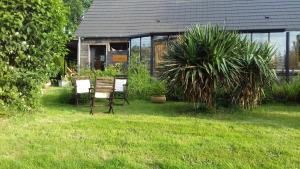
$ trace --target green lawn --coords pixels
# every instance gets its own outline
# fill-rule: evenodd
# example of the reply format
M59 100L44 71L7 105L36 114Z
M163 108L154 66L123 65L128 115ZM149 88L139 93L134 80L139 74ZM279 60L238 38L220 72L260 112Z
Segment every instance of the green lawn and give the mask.
M184 103L172 102L162 105L153 104L146 101L132 101L130 106L116 106L115 115L100 113L94 116L89 116L89 108L85 106L74 106L62 103L67 99L63 96L67 94L66 89L50 88L46 93L43 99L43 111L32 114L18 114L10 117L4 116L0 117L0 168L41 168L45 169L62 168L83 168L173 168L252 168L300 168L300 106L265 105L251 112L240 112L236 110L220 109L218 113L196 115L191 113L191 105ZM97 107L98 112L102 111Z

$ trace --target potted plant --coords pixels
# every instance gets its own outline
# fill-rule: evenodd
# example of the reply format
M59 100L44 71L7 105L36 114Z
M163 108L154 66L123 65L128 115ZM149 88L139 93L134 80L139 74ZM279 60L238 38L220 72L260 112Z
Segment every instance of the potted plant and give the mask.
M156 80L152 82L150 86L151 90L150 89L151 93L151 101L154 103L165 103L166 101L166 95L165 97L166 91L166 87L164 82L162 81L160 81Z
M65 87L70 85L70 81L68 80L67 76L63 76L65 77L61 77L61 80L58 80L58 83L60 87Z
M56 56L54 60L57 67L56 67L58 71L57 77L58 81L58 86L63 87L68 86L70 85L70 81L68 79L68 73L67 75L66 71L68 68L67 64L66 63L65 57L63 56L58 56L57 58Z

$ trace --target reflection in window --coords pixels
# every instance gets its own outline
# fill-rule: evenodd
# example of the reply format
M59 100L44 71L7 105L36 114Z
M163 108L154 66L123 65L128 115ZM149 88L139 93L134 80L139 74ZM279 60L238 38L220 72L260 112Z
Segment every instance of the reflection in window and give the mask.
M134 38L136 39L131 39L131 56L130 56L132 60L133 58L137 59L137 62L140 58L140 38Z
M292 69L299 69L300 67L299 56L300 58L300 32L290 32L290 39L289 46L290 44L289 55L289 68Z
M255 41L261 43L269 42L268 41L268 33L253 33L252 36L253 43Z
M141 56L140 61L150 66L151 49L151 37L142 37L141 40Z
M154 57L154 64L155 62L154 66L155 68L159 68L159 64L160 64L165 54L167 47L168 40L168 36L158 36L154 37L154 52L155 50Z
M281 32L279 33L270 33L270 42L274 47L275 52L275 56L273 57L274 69L281 70L283 70L285 68L285 64L286 46L286 34L285 32Z

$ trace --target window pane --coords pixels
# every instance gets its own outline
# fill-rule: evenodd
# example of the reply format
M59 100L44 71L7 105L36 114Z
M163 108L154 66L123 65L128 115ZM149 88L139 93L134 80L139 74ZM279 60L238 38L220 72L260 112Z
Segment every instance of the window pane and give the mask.
M261 43L269 42L268 41L268 33L253 33L252 36L253 43L255 41Z
M279 71L284 71L285 67L285 63L286 47L286 34L285 32L282 32L278 33L270 33L270 43L274 46L275 54L273 58L274 68Z
M289 68L293 70L294 69L299 69L300 67L299 56L300 58L300 50L299 52L300 46L300 32L290 32L290 40L289 44L290 42L289 57Z
M136 58L138 61L140 58L140 38L134 38L136 39L131 39L131 57L130 55L131 59L133 58Z
M158 36L154 37L154 51L155 49L154 58L154 62L155 62L154 66L155 68L159 68L159 64L160 64L163 58L167 48L168 38L168 36Z
M141 55L141 62L142 62L150 66L151 45L151 37L142 37Z
M110 50L113 51L127 51L128 49L128 42L120 42L118 43L110 43Z

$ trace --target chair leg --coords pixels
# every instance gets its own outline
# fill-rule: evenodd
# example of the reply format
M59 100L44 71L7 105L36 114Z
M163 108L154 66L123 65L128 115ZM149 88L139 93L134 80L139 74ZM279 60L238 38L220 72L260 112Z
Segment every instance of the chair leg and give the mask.
M91 99L90 108L91 106L90 113L91 115L95 114L93 112L95 102L95 98L93 96Z
M126 104L130 105L128 98L128 94L126 92L125 95L124 100L128 103Z
M130 104L127 98L125 98L126 103L129 105L130 105Z
M109 101L109 113L111 113L111 111L114 115L113 102L113 98L110 98Z
M124 93L123 92L123 97L121 98L123 101L122 106L124 106L126 101L125 98L126 98Z
M76 94L75 98L76 96L76 104L78 107L79 103L79 94Z

